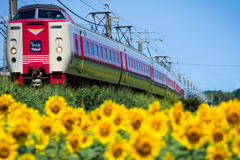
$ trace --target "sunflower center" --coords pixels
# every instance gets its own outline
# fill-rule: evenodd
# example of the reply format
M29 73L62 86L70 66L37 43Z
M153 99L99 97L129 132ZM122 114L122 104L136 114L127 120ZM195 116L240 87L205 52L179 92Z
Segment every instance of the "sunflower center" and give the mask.
M87 142L87 138L85 136L82 140L82 143L86 143Z
M187 138L191 143L195 143L199 141L200 137L199 130L198 132L197 128L190 128L189 130L188 128L187 134Z
M180 123L181 115L182 114L178 112L175 116L175 123L179 125Z
M122 150L121 148L117 148L113 153L114 157L117 158L121 156L123 151Z
M70 115L65 115L63 119L63 124L67 129L71 128L74 122L74 118Z
M151 154L152 147L151 146L148 142L143 142L145 143L139 143L141 144L137 145L137 149L136 147L138 153L142 156L149 156L147 155Z
M110 115L111 117L111 110L107 108L108 109L104 109L104 114L109 117Z
M121 119L120 118L116 118L114 121L115 125L120 125L121 121Z
M86 132L87 131L88 131L89 126L88 125L84 125L82 128L82 130Z
M213 160L223 160L225 158L221 157L223 156L218 154L216 155L215 155Z
M102 131L100 132L101 136L106 137L109 135L109 130L105 128L100 130Z
M4 104L4 101L2 105L0 105L0 110L3 111L7 111L9 107L9 105L5 102Z
M79 144L79 142L77 138L72 138L70 141L70 143L73 148L77 148Z
M215 142L219 142L223 140L223 135L222 134L218 132L219 133L214 134L214 140Z
M15 132L13 132L13 137L18 140L22 140L22 138L27 138L28 133L27 129L23 126L20 126L16 128Z
M60 106L56 103L52 106L51 107L51 111L56 114L60 111Z
M51 126L47 126L49 125L43 127L43 129L44 133L48 134L51 133Z
M4 146L3 145L0 149L0 158L3 159L7 158L8 157L10 152L8 147Z
M135 130L138 130L139 129L141 125L141 121L139 120L137 120L133 122L132 125Z
M233 111L232 112L230 111L231 112L227 115L227 119L229 123L234 123L238 122L240 118L238 114L239 113L237 113Z

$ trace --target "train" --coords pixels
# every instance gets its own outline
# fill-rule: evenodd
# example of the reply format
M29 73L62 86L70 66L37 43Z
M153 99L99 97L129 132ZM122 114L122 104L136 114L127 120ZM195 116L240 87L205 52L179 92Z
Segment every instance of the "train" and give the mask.
M16 82L21 85L29 82L36 86L42 85L43 82L48 82L51 84L72 83L76 83L80 86L84 86L94 82L103 82L118 85L126 86L153 93L160 96L183 97L184 93L183 86L180 81L165 68L155 61L144 54L114 39L95 32L74 22L65 9L56 5L48 4L35 4L21 7L11 21L7 24L7 61L10 72L12 82Z

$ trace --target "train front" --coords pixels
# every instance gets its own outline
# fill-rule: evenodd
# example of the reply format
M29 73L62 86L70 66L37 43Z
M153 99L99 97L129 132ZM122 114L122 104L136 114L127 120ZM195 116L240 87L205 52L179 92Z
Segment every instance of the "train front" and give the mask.
M46 5L39 4L35 5L31 5L25 6L20 8L17 13L14 17L13 20L8 23L7 32L7 59L8 65L10 69L11 77L12 81L16 81L20 84L27 83L31 83L35 86L41 85L44 81L52 83L64 83L66 80L66 75L65 73L71 59L70 29L70 24L74 22L72 20L69 16L63 9L57 6L53 5Z

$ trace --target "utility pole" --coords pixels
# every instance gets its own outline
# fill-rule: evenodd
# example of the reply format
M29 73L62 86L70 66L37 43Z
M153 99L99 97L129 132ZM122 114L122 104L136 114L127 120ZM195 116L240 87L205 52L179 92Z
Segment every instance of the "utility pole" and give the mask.
M4 28L3 31L3 35L4 39L3 43L4 41L3 47L4 45L3 52L3 78L5 82L6 76L6 29L7 31L6 27L6 23L8 19L8 16L4 15L6 16L0 16L1 19L2 17L1 21L1 25L2 23Z
M9 0L9 19L12 19L13 17L17 12L17 0Z

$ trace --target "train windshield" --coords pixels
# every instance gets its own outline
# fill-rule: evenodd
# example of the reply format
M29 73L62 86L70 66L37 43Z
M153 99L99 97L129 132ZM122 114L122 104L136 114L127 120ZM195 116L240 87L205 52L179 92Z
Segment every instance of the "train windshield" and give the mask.
M18 12L16 15L13 19L13 20L17 20L30 19L34 19L35 15L35 8L34 10L30 10L22 11Z
M63 15L61 11L55 10L51 10L39 9L38 12L38 18L41 19L41 18L44 19L66 19L64 15Z

